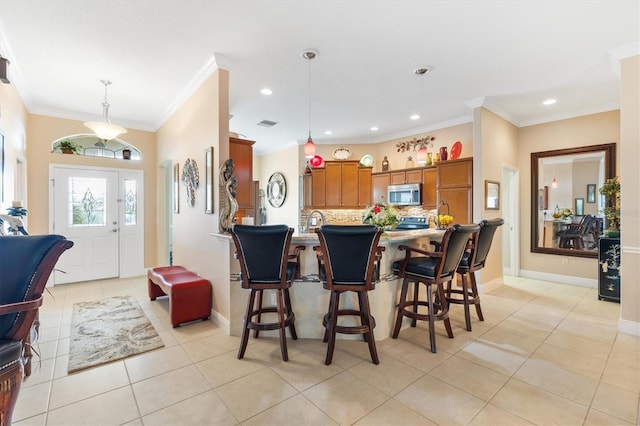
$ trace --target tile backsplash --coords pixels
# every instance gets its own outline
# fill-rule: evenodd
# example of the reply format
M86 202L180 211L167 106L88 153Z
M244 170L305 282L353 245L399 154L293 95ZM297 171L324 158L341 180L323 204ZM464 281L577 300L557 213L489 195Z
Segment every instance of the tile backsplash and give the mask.
M366 209L303 209L300 213L300 221L299 226L302 228L306 227L308 214L314 210L319 210L323 213L328 224L346 225L351 224L361 224ZM427 216L432 224L431 218L436 216L436 210L426 210L419 206L407 206L405 207L398 207L399 215L402 216Z

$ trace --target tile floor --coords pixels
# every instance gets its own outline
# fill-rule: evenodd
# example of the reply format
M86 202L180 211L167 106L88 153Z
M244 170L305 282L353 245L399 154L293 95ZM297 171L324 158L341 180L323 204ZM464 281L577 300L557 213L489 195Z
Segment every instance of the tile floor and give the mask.
M290 362L282 363L277 338L251 339L245 359L236 360L239 338L227 336L209 320L174 329L169 325L167 300L148 301L145 278L95 282L53 287L41 310L40 363L34 362L34 372L22 388L14 416L15 425L337 425L429 425L433 424L540 425L616 425L639 424L640 338L616 332L619 304L597 300L596 290L528 279L505 277L506 284L483 295L484 323L473 317L473 332L465 331L461 305L451 307L455 339L447 339L442 326L438 325L438 354L430 353L425 326L404 330L398 339L387 339L378 343L380 366L370 362L367 346L362 341L338 340L333 365L324 366L325 344L315 340L288 341ZM70 316L74 302L128 294L136 297L166 344L164 348L70 375L66 371L68 359Z

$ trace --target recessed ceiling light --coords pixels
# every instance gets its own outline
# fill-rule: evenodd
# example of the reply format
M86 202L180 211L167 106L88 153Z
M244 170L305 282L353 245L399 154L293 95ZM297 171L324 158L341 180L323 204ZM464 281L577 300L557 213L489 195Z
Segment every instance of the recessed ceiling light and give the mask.
M552 98L545 100L543 103L543 105L547 106L555 104L557 102L556 99L553 99Z
M273 93L271 89L265 88L261 90L260 89L260 93L264 95L271 95Z
M374 126L369 129L372 131L377 131L380 129L376 126Z
M410 119L413 120L417 120L421 117L417 114L414 114L410 116Z
M326 130L324 133L327 135L331 135L334 133L330 130Z

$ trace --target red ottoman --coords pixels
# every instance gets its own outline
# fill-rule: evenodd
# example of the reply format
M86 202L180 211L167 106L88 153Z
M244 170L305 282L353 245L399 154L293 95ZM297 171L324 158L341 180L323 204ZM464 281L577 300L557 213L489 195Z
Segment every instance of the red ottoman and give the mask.
M154 300L160 296L168 295L170 304L170 316L173 327L177 327L182 323L199 319L206 320L211 316L211 305L212 291L211 282L180 266L154 267L148 271L148 290L150 299Z

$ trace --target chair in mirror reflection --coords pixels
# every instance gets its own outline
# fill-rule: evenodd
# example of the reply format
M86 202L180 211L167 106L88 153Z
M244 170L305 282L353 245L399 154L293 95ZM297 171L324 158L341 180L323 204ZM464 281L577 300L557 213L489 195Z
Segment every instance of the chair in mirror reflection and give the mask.
M430 251L404 245L400 245L397 249L405 251L405 257L393 263L392 268L403 281L392 338L398 338L404 317L410 318L412 327L416 326L417 320L428 321L429 325L429 336L431 352L436 353L436 343L435 320L443 321L448 337L453 338L449 315L449 307L443 283L448 283L453 280L472 235L480 231L480 225L460 225L456 224L447 228L440 243L435 244L439 250ZM420 283L426 287L426 297L420 296ZM409 287L413 283L413 296L408 295Z
M361 334L367 343L373 364L379 364L374 334L375 320L371 314L368 293L376 287L374 278L377 262L381 253L378 244L383 229L368 225L326 225L316 229L320 244L318 254L320 272L324 277L323 284L325 289L331 291L329 309L323 320L325 331L323 342L328 343L325 365L331 364L336 342L336 333L347 334ZM356 300L343 298L340 296L354 293ZM354 317L360 320L355 322Z

